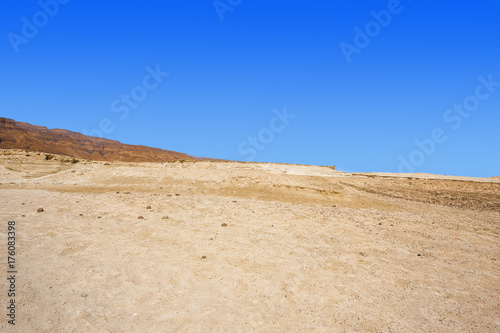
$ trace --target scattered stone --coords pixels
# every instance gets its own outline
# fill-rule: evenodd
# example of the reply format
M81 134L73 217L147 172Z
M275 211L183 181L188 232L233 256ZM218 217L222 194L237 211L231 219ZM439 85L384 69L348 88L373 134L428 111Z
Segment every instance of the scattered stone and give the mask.
M139 216L136 218L140 219L144 219L144 217L143 216Z
M81 296L81 297L85 297L84 298L88 296L86 293L82 293Z
M382 222L377 223L380 225L382 225Z
M163 189L163 187L159 187L159 189Z
M169 219L169 216L163 216L162 219L165 219L163 220L168 219Z
M203 257L202 255L202 259L206 259L206 258L205 254Z
M124 194L130 194L130 192L124 192Z
M417 254L417 256L421 257L422 255L421 254Z
M43 212L44 212L44 209L42 208L38 208L37 211L38 213Z
M83 214L79 214L79 216L83 216Z
M227 223L222 223L221 226L223 227L227 227Z
M99 219L102 217L100 216L96 217Z
M152 207L151 206L147 206L146 209L152 209Z
M25 215L21 215L21 217L25 217Z
M175 194L176 196L180 196L180 194Z
M25 203L22 203L22 205L25 205Z
M237 203L239 201L233 201L233 203Z
M115 193L119 194L121 192L118 191Z

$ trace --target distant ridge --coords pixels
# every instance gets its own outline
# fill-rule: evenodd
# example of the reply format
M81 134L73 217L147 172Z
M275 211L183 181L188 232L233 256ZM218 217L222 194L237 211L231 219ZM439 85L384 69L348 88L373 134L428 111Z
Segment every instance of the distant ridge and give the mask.
M62 129L49 129L46 127L33 125L23 122L17 122L14 120L0 117L0 149L18 149L70 156L77 158L105 161L140 162L165 162L181 160L213 160L209 158L198 158L183 153L138 145L123 144L118 141L83 135L83 134Z

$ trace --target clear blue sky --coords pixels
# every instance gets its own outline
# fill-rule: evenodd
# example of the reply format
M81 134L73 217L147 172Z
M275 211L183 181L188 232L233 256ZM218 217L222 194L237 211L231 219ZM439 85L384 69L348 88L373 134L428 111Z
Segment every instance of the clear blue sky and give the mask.
M194 155L239 160L328 165L347 171L409 171L472 176L499 176L500 170L500 0L439 2L418 0L386 1L266 1L261 0L179 1L40 1L4 1L0 17L0 68L1 116L44 126L88 133L96 128L105 137L126 143L147 145ZM276 118L286 110L290 118ZM161 74L150 75L159 68ZM468 109L458 108L466 102Z

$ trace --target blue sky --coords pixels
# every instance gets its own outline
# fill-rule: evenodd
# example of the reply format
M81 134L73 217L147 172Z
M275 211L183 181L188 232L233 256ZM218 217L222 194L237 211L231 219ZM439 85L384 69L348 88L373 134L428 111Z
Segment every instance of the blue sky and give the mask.
M106 2L89 0L6 1L0 15L0 88L2 99L0 116L44 126L100 135L126 143L147 145L194 155L228 159L324 165L334 165L345 171L407 171L470 176L500 176L500 0L483 0L462 2L400 1L263 1L259 0L147 1Z

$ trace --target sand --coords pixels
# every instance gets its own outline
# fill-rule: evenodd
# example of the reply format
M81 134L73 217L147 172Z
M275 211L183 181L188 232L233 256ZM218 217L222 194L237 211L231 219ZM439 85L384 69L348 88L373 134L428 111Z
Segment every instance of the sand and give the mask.
M7 221L16 221L16 326L9 325L7 316L8 280L1 284L0 303L5 313L0 318L0 331L25 332L500 332L500 182L499 178L472 178L429 175L353 174L316 166L228 162L114 163L83 161L72 163L59 156L47 161L44 154L4 151L0 155L1 270L7 277Z

